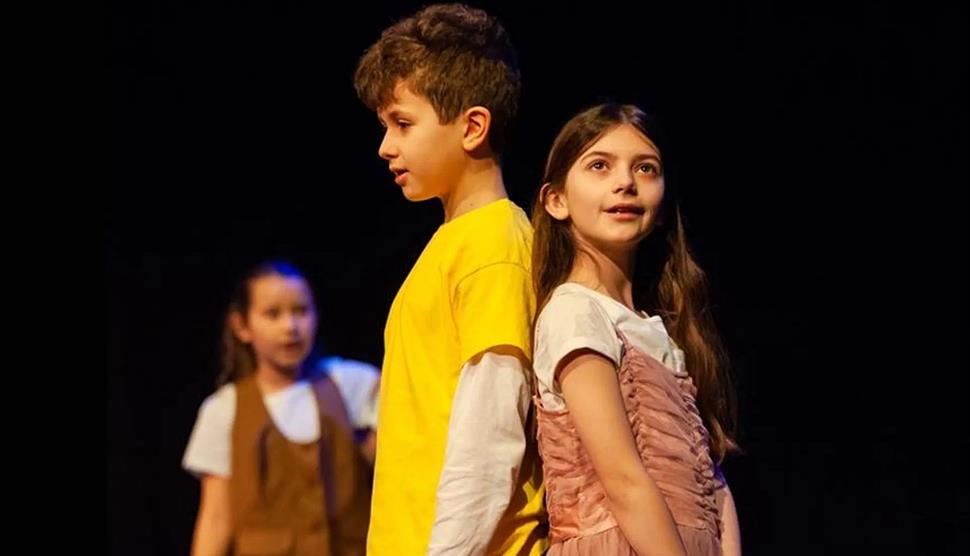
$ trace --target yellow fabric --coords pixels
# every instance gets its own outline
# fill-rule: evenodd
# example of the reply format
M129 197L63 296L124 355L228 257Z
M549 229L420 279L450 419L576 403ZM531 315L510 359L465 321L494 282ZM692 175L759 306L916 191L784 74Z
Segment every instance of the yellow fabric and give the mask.
M452 401L462 366L476 355L496 346L513 346L531 359L530 329L535 306L530 273L532 231L525 213L506 198L473 210L441 226L424 249L393 301L385 329L385 355L382 370L375 473L368 547L369 555L417 555L426 552L435 513L435 494L444 459ZM494 536L490 554L541 554L546 547L542 504L541 470L530 432L530 445L515 495Z

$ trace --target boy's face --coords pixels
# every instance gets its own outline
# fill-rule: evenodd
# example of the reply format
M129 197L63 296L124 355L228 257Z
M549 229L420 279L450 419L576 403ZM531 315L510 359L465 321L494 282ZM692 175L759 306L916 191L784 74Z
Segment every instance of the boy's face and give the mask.
M466 161L466 154L462 147L464 128L461 117L448 124L441 124L433 107L425 97L414 93L401 81L395 88L392 103L378 110L378 117L386 130L379 148L379 156L389 162L389 167L406 198L413 201L447 197L460 178Z

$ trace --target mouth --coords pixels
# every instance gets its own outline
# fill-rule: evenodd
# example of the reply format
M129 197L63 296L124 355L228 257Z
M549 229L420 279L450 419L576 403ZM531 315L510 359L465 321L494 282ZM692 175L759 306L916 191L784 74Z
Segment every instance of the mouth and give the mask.
M404 182L409 174L409 170L402 168L397 168L391 167L390 170L395 176L394 181L399 185L403 185Z
M631 204L619 204L609 208L605 212L618 215L641 215L645 214L645 208Z

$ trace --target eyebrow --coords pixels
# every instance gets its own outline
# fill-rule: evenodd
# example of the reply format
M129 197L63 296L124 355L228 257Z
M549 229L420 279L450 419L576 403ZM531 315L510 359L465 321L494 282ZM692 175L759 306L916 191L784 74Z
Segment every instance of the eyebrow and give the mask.
M593 151L583 156L581 160L585 160L590 157L601 157L613 160L617 157L614 154L603 151ZM648 153L640 153L632 158L635 162L647 159L651 159L660 163L661 161L660 157L654 154Z
M399 108L394 108L383 113L387 120L394 120L401 117L406 118L411 118L411 116L405 111ZM385 119L379 111L376 116L383 126Z

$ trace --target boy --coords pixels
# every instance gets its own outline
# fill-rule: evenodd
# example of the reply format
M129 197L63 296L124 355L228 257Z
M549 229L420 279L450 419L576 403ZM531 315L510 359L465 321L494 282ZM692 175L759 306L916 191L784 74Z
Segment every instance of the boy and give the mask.
M535 309L530 274L532 231L525 213L507 199L499 158L518 100L520 82L515 53L501 24L481 10L454 4L430 6L386 29L361 58L354 79L358 95L378 116L386 130L379 149L407 200L439 199L444 206L444 221L428 243L393 302L386 325L373 499L367 554L541 554L546 546L542 502L541 471L532 436L529 432L531 325Z

